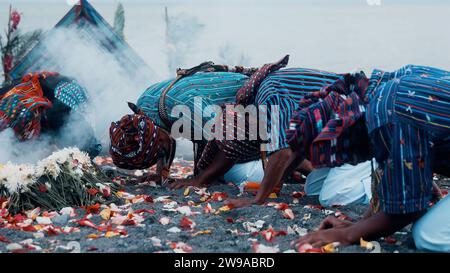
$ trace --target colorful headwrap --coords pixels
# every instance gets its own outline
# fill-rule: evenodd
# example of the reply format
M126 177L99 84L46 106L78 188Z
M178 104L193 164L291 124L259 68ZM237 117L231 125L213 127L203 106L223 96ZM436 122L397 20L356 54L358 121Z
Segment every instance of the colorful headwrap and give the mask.
M114 164L119 167L125 169L145 169L155 164L160 150L159 135L159 129L141 110L137 109L136 105L129 103L130 108L136 113L132 115L126 115L119 121L111 123L110 132L110 136L111 142L110 151Z
M35 73L24 77L21 84L17 85L5 94L0 100L0 131L9 128L13 129L17 137L21 140L28 140L39 136L41 129L41 118L43 111L53 106L52 104L48 99L44 97L39 81L40 74Z

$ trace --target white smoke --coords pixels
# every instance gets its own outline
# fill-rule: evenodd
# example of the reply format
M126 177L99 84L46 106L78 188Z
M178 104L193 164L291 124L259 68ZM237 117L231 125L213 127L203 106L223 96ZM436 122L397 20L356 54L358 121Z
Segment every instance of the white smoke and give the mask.
M79 84L88 89L89 103L82 113L94 131L103 146L103 151L107 151L109 144L109 127L112 121L118 120L125 114L132 113L127 105L127 101L135 102L145 89L155 82L132 75L140 75L142 71L127 71L118 62L111 53L99 46L96 42L86 39L81 31L73 28L66 28L53 31L50 38L44 40L44 49L57 62L47 67L42 67L41 70L56 71L63 75L75 78ZM17 162L33 162L47 155L55 148L54 143L71 143L84 137L86 133L85 123L79 122L79 119L69 119L68 123L64 126L56 141L53 136L42 135L38 140L18 143L13 136L11 130L0 132L0 162L12 161ZM150 80L152 75L148 75Z
M44 136L40 137L39 139L25 142L19 142L12 129L6 129L0 133L0 141L1 145L0 152L0 163L5 163L11 161L17 163L35 163L39 160L49 155L52 148L55 148L53 142L50 137Z
M232 65L243 66L251 66L251 62L249 57L242 52L239 52L239 50L228 42L219 48L219 50L218 59L220 64L224 64L232 66Z
M124 114L130 112L126 103L128 101L136 101L141 94L149 85L154 83L149 80L141 79L138 77L134 78L133 75L139 75L140 71L126 71L113 55L109 52L99 47L96 42L86 40L82 34L76 29L58 29L53 36L45 45L46 51L51 52L56 58L58 67L61 74L73 77L83 86L87 89L90 99L88 113L88 118L93 124L102 141L104 140L111 121L119 119Z

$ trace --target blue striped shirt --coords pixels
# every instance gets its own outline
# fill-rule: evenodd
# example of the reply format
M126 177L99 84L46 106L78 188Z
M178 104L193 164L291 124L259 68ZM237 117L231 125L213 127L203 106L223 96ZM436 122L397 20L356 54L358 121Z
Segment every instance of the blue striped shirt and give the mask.
M289 125L292 113L299 108L299 103L305 94L319 90L324 86L331 84L340 76L336 74L319 70L300 68L291 68L277 71L272 73L262 82L255 99L255 106L266 105L268 110L267 119L262 116L262 121L268 120L268 132L275 133L267 145L267 151L272 152L289 147L285 132ZM235 102L235 96L237 92L247 81L248 77L241 74L221 72L198 73L180 80L168 92L166 103L169 116L173 108L178 105L185 105L192 111L192 129L195 125L195 104L193 99L197 96L201 96L203 101L202 110L211 105L222 105ZM161 92L174 80L172 79L150 86L139 99L136 105L159 126L170 131L159 117L158 105ZM271 106L278 106L279 112L278 120L280 128L272 127L271 119L272 115ZM202 126L212 118L201 116ZM171 121L175 121L180 117L170 116Z
M319 91L323 87L331 84L339 78L338 74L328 72L319 70L303 68L290 68L277 71L270 74L262 83L255 98L255 102L258 106L263 105L267 106L267 118L260 116L260 122L267 121L268 132L271 138L269 143L263 148L270 153L289 147L286 131L288 130L293 113L300 109L300 101L307 93ZM274 120L275 115L273 115L271 106L278 106L279 114ZM272 120L275 121L278 119L278 129L276 124L272 124Z
M374 149L375 157L380 164L376 195L382 210L387 213L397 214L411 213L426 210L432 195L432 173L439 170L443 162L448 163L448 153L450 129L450 72L430 67L408 65L394 72L386 72L375 70L371 78L368 93L370 100L366 114L366 121ZM437 152L440 147L447 147L446 153L441 151Z
M237 91L244 85L248 78L247 76L238 73L218 72L211 72L209 73L197 73L191 76L180 79L168 92L166 98L166 106L170 121L174 122L180 117L171 115L173 109L177 106L186 105L191 112L191 116L187 117L191 122L192 130L196 129L201 130L207 121L211 120L211 118L203 117L203 112L209 105L216 105L220 106L227 103L234 103ZM172 128L168 128L161 119L159 115L158 108L159 101L162 91L175 79L171 79L160 83L155 84L149 87L138 100L137 106L142 109L147 116L154 121L156 125L170 132ZM195 98L200 96L202 100L202 105L196 105ZM196 119L202 120L202 124L194 124ZM198 113L202 116L195 117Z

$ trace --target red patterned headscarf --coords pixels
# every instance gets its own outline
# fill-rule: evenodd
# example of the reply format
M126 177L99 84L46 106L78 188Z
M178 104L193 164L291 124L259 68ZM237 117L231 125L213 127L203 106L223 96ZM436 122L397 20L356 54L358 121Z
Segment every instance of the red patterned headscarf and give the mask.
M1 131L7 128L12 128L19 139L23 141L35 138L39 136L41 131L41 118L44 111L52 107L52 103L44 96L39 80L40 77L47 77L47 75L56 75L56 73L50 72L44 72L40 73L31 73L23 77L22 82L14 87L2 96L0 98L0 131Z
M160 130L141 110L137 109L136 105L129 103L130 108L136 113L132 115L126 115L119 121L111 123L110 132L110 138L111 142L110 151L114 164L119 167L125 169L145 169L155 164L160 150L159 135Z

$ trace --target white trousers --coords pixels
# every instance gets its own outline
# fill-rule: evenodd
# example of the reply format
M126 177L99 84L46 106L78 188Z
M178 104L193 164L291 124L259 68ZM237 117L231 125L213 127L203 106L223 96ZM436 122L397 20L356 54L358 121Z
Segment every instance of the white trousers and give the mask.
M319 195L319 200L322 205L327 207L337 205L360 204L369 204L372 195L371 190L371 161L366 161L355 166L348 164L344 164L343 166L332 168L326 168L316 169L308 175L305 186L305 193L308 195Z
M415 244L418 249L423 250L437 252L450 252L450 219L449 215L450 207L450 194L436 204L413 225L412 233Z
M255 182L261 182L264 176L264 171L262 165L262 160L256 160L250 162L239 164L235 164L224 176L225 182L231 182L237 185L239 185L244 182L248 181Z

